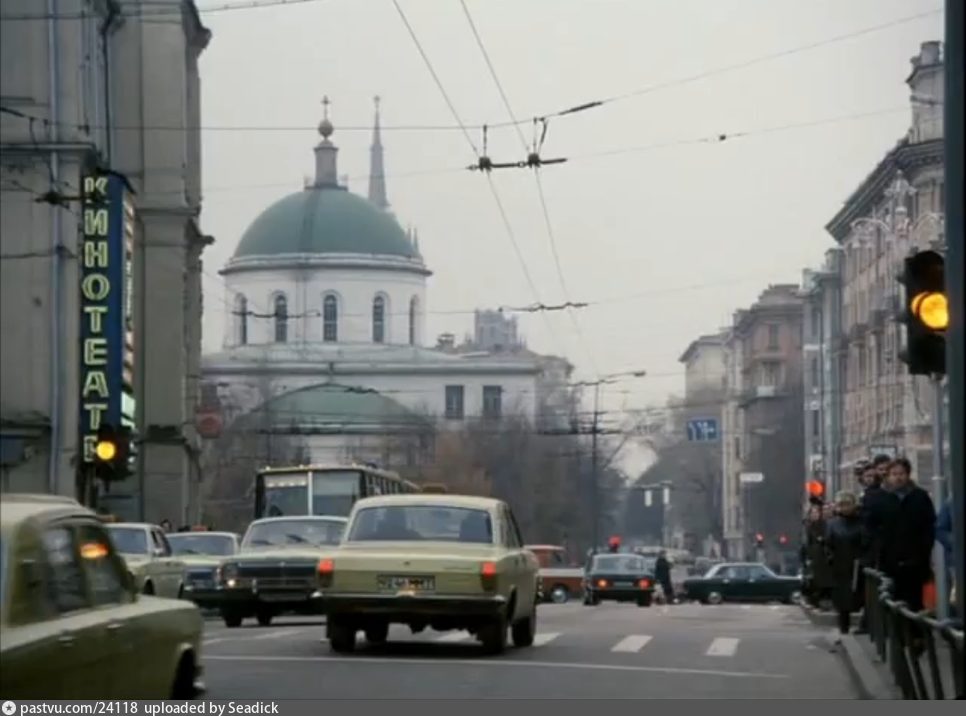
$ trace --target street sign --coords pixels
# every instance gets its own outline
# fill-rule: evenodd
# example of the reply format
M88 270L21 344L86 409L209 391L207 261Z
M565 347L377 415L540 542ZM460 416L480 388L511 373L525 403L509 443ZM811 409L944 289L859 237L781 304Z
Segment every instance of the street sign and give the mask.
M754 484L763 482L764 478L763 473L751 473L748 472L739 474L739 482L742 484Z
M705 442L716 441L718 438L718 421L714 418L700 418L687 421L687 433L689 441Z

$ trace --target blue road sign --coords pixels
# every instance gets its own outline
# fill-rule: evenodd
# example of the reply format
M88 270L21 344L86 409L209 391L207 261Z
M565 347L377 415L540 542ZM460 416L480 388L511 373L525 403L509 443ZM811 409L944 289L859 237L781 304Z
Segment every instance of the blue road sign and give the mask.
M689 441L705 442L718 440L718 421L714 418L701 418L687 421L687 433Z

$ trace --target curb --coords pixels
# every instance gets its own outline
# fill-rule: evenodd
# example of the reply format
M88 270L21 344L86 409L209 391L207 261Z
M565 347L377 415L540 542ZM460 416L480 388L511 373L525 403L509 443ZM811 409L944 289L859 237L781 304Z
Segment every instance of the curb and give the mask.
M836 650L841 656L863 700L901 700L901 695L891 684L883 672L885 668L875 657L869 654L869 650L852 635L843 635L841 643L841 648Z
M812 623L817 626L827 628L837 628L837 614L832 611L821 610L806 603L800 602L800 606L803 612ZM854 613L852 616L851 624L854 629L858 626L860 614Z

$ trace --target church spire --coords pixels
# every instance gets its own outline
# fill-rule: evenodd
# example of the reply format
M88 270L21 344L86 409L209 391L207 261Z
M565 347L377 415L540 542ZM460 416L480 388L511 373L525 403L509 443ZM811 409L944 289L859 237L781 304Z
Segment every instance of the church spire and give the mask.
M332 187L338 187L337 162L337 148L329 139L335 129L328 117L329 98L325 96L322 101L324 109L324 116L318 127L318 131L322 139L315 148L316 166L315 180L313 185L315 188Z
M374 204L382 210L389 210L387 195L384 168L383 146L381 140L380 116L379 112L380 96L374 97L375 113L372 140L370 151L370 164L368 198Z

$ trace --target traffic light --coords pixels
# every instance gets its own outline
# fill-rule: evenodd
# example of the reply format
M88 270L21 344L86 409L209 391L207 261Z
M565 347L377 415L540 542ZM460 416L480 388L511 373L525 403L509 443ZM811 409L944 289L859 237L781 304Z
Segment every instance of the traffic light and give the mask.
M787 535L783 534L781 534L778 539L779 544L784 545L782 546L787 545L788 541L788 539Z
M131 432L129 427L125 426L118 428L102 423L98 430L94 450L94 462L95 476L104 481L115 481L122 480L130 475L129 463L131 440Z
M614 536L609 539L608 545L610 553L615 553L619 552L621 542L620 537Z
M913 375L946 374L945 362L946 344L945 334L949 321L948 298L945 292L944 257L936 251L928 250L919 252L905 259L903 276L900 280L905 287L905 302L902 320L906 328L906 344L899 354L900 359L908 365L909 373Z
M807 482L806 487L810 497L820 499L824 496L825 490L825 486L823 482L816 479L812 479Z
M756 545L760 547L763 546L765 539L764 535L762 533L758 532L755 536Z

